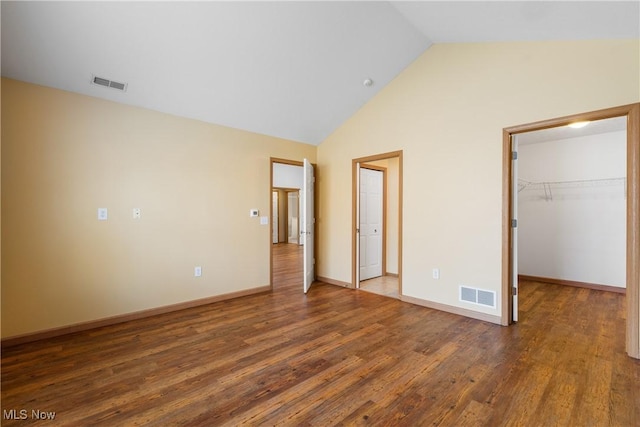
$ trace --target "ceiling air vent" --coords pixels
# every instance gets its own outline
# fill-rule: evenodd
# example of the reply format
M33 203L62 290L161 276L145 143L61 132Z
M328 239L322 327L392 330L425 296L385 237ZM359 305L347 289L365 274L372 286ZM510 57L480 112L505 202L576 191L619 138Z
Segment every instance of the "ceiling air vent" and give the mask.
M111 88L122 91L126 91L127 87L127 84L110 80L105 78L99 77L94 75L92 79L92 84Z

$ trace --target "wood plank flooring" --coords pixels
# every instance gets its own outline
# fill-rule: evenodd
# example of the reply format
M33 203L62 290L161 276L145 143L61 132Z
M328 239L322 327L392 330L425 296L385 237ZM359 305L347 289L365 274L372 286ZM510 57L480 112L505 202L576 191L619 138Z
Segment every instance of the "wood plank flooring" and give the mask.
M515 326L503 327L421 307L374 294L315 283L307 295L302 294L301 247L287 244L274 246L274 291L4 349L2 356L2 425L195 426L279 425L306 426L352 425L468 426L640 426L640 362L624 355L624 295L531 282L521 284L521 321ZM40 421L31 417L34 411L55 412L54 421ZM9 420L10 415L28 414L25 420Z

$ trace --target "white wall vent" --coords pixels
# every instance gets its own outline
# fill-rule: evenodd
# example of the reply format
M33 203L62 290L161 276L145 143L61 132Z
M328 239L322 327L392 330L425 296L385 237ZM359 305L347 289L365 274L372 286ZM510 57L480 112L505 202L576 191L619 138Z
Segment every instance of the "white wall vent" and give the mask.
M493 308L496 308L496 293L492 291L478 289L465 286L460 286L460 301L462 301Z
M127 87L127 83L123 83L114 81L101 77L93 75L91 83L95 85L111 88L122 91L126 91Z

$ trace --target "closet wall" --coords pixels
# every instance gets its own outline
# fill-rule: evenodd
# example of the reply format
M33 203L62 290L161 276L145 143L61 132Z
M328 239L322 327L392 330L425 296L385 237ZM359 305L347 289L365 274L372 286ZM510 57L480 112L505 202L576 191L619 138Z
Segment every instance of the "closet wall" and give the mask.
M518 175L519 181L518 204L518 248L519 274L625 288L626 248L626 201L625 197L626 149L626 131L620 131L595 135L523 145L518 148Z

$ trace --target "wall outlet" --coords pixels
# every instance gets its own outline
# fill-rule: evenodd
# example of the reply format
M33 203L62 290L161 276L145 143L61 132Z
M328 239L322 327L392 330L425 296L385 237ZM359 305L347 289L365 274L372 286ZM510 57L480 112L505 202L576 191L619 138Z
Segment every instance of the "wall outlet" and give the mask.
M438 268L434 268L432 271L432 275L433 279L439 279L440 277L440 272Z
M133 208L133 219L140 219L141 217L141 209L139 208Z
M197 277L201 277L202 273L202 267L200 266L196 266L194 269L194 276Z
M250 217L258 217L259 215L259 210L257 209L250 209Z

